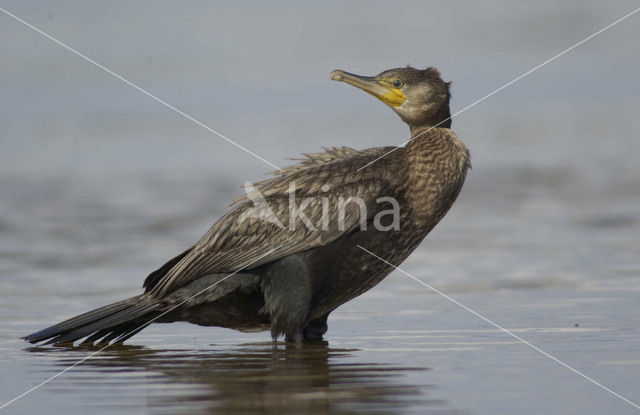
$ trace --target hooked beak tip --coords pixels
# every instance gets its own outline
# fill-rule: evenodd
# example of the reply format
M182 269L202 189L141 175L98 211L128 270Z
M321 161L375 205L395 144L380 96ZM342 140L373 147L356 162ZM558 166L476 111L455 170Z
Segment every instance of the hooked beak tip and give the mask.
M338 81L343 81L344 79L344 75L343 77L344 71L340 70L335 70L331 72L329 79L331 80Z

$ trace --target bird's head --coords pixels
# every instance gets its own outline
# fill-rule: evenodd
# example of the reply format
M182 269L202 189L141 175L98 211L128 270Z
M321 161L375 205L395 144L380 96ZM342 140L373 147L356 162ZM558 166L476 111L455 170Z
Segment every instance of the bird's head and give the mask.
M359 88L376 97L389 106L408 124L412 131L422 127L432 127L442 122L438 127L450 128L451 124L449 106L450 94L449 89L450 83L444 82L441 78L438 70L432 67L422 70L409 67L390 69L372 77L355 75L341 70L334 70L330 76L331 80L342 81Z

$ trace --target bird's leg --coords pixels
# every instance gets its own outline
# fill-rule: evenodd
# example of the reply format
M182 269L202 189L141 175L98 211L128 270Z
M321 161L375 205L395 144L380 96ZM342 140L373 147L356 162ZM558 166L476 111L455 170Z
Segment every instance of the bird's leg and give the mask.
M293 255L277 261L268 267L263 278L263 290L265 301L264 311L270 315L271 323L271 332L272 338L277 339L280 335L284 335L287 341L301 343L303 339L303 329L307 321L311 302L311 286L310 277L305 263L299 256Z
M323 336L328 329L327 321L328 317L328 313L325 315L310 321L303 331L304 341L315 341L322 340Z
M302 344L303 340L303 336L301 332L298 332L297 329L294 334L293 332L293 337L288 334L286 334L285 339L288 343L289 342L297 344Z

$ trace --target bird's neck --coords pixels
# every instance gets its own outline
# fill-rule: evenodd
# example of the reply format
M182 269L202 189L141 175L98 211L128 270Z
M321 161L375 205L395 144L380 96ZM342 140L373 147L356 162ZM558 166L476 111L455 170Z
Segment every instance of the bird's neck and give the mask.
M409 125L410 129L411 141L418 139L425 136L425 135L429 135L430 132L436 128L449 128L444 126L440 125L436 127L435 124L422 124L420 125Z
M415 124L408 122L409 128L410 126L411 137L415 137L417 135L423 133L428 130L435 128L446 128L450 129L452 124L451 119L451 115L450 110L448 105L440 107L436 114L428 117L429 119L420 122Z

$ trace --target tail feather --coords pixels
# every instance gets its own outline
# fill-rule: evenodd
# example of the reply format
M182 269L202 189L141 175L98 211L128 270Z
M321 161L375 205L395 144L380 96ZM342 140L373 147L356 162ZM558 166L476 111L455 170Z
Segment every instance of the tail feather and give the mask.
M146 322L151 319L150 315L159 307L160 303L141 302L141 296L137 296L96 309L23 337L26 340L32 343L38 343L46 340L46 344L72 342L87 337L84 343L92 343L100 339L109 341L127 335L133 331L138 332L147 325Z
M144 323L134 328L127 331L122 332L118 337L113 337L117 343L121 343L125 341L131 337L135 335L144 329L149 324Z
M152 318L146 317L148 318L139 319L95 332L84 340L82 343L84 344L105 343L109 343L115 340L116 343L121 342L136 334L147 326Z
M111 304L82 314L26 336L22 338L32 343L36 343L68 331L72 329L77 328L101 318L105 317L129 307L132 305L131 300L133 299L129 299Z
M103 343L107 343L123 334L132 330L140 325L145 325L141 320L125 323L120 325L97 331L92 334L86 338L83 342L85 344L92 344L96 342Z
M51 339L46 343L63 343L72 342L88 336L98 331L115 327L136 319L145 315L150 311L159 306L159 304L141 304L139 305L134 305L114 314L98 320L94 322L70 331L67 333L63 333L56 337Z

